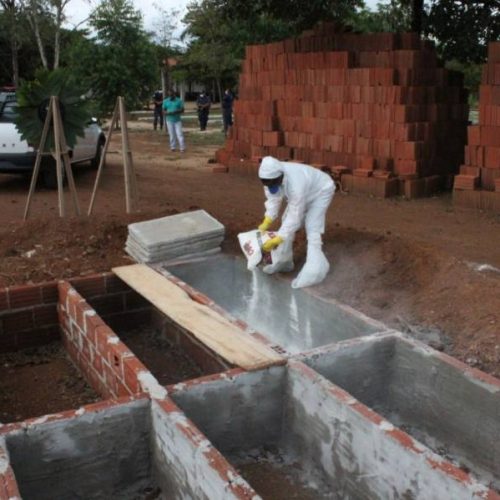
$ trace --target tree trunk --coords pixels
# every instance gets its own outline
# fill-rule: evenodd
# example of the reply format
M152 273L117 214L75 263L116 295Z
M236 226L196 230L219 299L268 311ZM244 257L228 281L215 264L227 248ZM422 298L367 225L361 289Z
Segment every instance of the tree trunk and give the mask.
M29 2L28 13L28 20L32 29L34 33L42 64L45 69L48 69L48 62L46 56L44 47L39 28L38 20L37 7L37 0L32 0Z
M412 31L421 34L422 30L422 20L423 14L424 0L412 0L412 18L411 27Z
M15 36L11 36L11 48L12 70L12 82L16 89L19 84L19 68L18 49L18 45L17 40Z
M17 86L19 82L19 61L18 57L19 49L19 44L16 30L17 22L17 15L18 9L15 0L0 0L0 5L3 9L7 19L11 53L12 75L11 79L14 86Z
M219 99L220 107L222 111L222 89L221 82L220 78L216 78L216 83Z
M62 3L58 1L56 9L56 23L54 39L54 60L53 69L57 69L59 67L60 51L60 37L62 18Z

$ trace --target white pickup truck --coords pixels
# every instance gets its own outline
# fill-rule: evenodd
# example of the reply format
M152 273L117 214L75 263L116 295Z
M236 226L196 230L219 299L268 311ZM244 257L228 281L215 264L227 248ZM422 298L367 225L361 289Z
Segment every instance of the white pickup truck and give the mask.
M0 173L19 174L30 174L33 170L36 157L36 150L25 141L21 139L21 135L17 129L14 120L17 104L15 92L0 92ZM92 167L96 168L99 164L106 137L96 120L94 118L85 128L84 137L78 137L75 145L70 154L72 164L89 161ZM50 156L44 156L40 173L44 185L49 188L57 188L57 182L55 162Z

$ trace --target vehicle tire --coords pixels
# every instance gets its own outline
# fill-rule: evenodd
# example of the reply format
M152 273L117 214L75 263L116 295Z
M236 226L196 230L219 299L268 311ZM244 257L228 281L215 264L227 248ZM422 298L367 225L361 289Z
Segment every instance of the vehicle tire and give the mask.
M47 189L58 189L57 179L56 166L56 162L53 160L45 163L42 168L40 172L43 184ZM63 168L63 185L67 184L67 180L66 173L64 167Z
M100 161L103 153L104 145L104 140L100 139L97 146L95 155L93 159L91 161L91 168L96 169L99 167Z

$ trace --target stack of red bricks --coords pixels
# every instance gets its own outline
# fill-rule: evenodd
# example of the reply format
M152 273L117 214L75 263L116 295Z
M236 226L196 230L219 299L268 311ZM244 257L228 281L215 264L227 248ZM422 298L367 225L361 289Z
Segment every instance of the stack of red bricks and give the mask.
M488 62L483 67L479 98L479 125L468 126L468 142L465 148L465 162L460 168L460 174L454 178L454 200L456 204L500 212L500 42L491 42L488 48Z
M427 194L439 188L447 177L455 173L462 162L468 115L467 96L460 74L441 67L432 44L411 33L400 34L390 33L360 34L337 32L332 24L323 24L297 38L265 45L248 46L239 85L239 99L235 104L235 123L231 137L217 154L217 161L229 167L255 173L259 158L269 154L283 160L303 162L342 173L347 188L386 196L399 193L401 188L410 197Z

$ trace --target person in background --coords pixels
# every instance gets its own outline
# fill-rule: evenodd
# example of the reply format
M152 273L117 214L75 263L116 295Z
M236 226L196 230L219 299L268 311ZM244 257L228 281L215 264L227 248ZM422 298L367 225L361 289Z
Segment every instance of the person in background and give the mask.
M168 132L171 151L175 151L178 146L182 154L185 150L185 145L182 127L181 115L184 113L184 104L183 100L179 98L174 90L170 89L168 92L168 96L163 102L162 108L165 113L165 120Z
M266 198L264 219L258 227L259 231L268 231L272 223L278 216L283 200L287 199L287 207L282 217L281 227L274 233L273 237L265 242L262 247L263 252L270 252L280 245L288 245L291 250L296 231L304 224L307 237L307 257L304 266L292 283L292 288L300 288L310 286L323 281L329 270L329 264L322 250L322 235L325 229L326 212L332 200L335 190L334 182L329 175L308 165L280 161L270 156L263 158L259 170L259 177L263 185ZM270 268L270 274L281 270L288 271L293 270L293 261L283 263L281 269Z
M153 97L154 115L154 130L157 130L158 123L161 130L163 130L163 107L162 109L163 101L163 93L159 90L154 93Z
M198 116L201 132L206 130L211 104L211 100L209 95L203 90L198 96L197 101Z
M226 89L223 96L222 101L222 111L223 119L224 133L227 137L230 128L233 124L232 116L233 110L233 105L234 97L230 89Z

